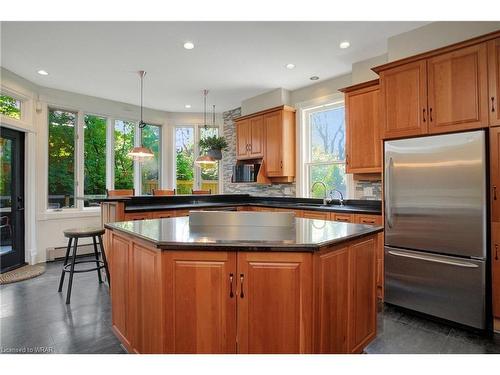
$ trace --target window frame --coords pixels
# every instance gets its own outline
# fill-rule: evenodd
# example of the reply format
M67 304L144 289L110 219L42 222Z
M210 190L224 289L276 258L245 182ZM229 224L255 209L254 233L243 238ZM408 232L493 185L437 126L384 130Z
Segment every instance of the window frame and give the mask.
M44 148L46 152L45 185L44 210L46 214L53 215L61 215L74 213L94 215L100 211L100 207L84 207L84 199L76 199L76 197L84 197L84 180L85 176L84 163L84 128L86 115L97 116L106 119L106 189L110 190L114 189L114 161L115 157L114 148L115 143L114 134L114 130L115 120L127 121L134 123L134 147L140 145L141 139L136 135L140 134L139 121L125 116L119 116L96 112L83 110L59 104L47 103L45 112L47 124L46 131L46 138L44 142ZM49 125L48 120L50 110L56 110L75 113L76 117L75 140L75 168L74 173L75 183L75 206L70 208L50 209L48 206L48 184L49 175L48 157ZM158 158L159 178L159 186L161 187L163 182L162 163L163 154L162 143L164 125L153 122L147 122L147 125L158 126L159 130L159 154ZM141 195L142 186L140 164L138 161L134 161L134 177L133 182L136 195Z
M176 152L176 132L178 128L193 128L194 153L194 161L200 154L199 142L201 135L201 129L206 126L202 124L178 124L173 127L172 154L173 152L173 184L177 191L177 175ZM202 184L201 177L201 169L202 168L193 163L193 189L200 189ZM219 194L222 190L222 181L221 164L219 160L218 180L217 185L218 188L216 192L212 192L212 194ZM218 128L218 136L221 136L222 128L220 125L207 125L207 128Z
M310 115L313 113L327 111L331 109L345 107L345 103L344 99L337 96L325 98L318 103L311 104L311 105L302 107L299 113L300 117L300 130L302 134L302 142L299 141L300 157L301 158L299 175L301 176L300 192L302 192L301 196L308 198L312 198L312 194L311 189L312 185L310 180L312 167L324 165L328 166L333 165L346 165L346 160L318 161L312 161L312 151L311 130ZM353 184L352 175L345 173L346 191L345 198L350 197ZM327 186L327 194L332 187ZM346 139L347 137L347 126L346 128Z

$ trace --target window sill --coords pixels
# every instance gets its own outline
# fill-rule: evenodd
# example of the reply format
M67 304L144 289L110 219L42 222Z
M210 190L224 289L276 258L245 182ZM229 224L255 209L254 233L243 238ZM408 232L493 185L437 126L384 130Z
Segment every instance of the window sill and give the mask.
M82 210L74 209L64 209L61 211L48 210L39 214L37 218L38 221L54 220L67 219L77 218L100 217L101 212L100 208L87 208Z

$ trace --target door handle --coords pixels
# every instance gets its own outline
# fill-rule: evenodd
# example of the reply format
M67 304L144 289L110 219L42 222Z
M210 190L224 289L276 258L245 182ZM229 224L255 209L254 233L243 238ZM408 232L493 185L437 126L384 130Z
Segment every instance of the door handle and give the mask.
M240 274L240 298L244 298L243 284L244 280L244 274Z
M392 210L391 197L390 199L391 193L389 187L390 187L391 181L391 176L393 165L393 160L391 156L387 167L387 171L386 182L387 182L385 191L386 191L387 198L386 200L388 204L387 205L386 214L387 212L387 225L391 228L393 227L392 216Z
M234 297L233 288L233 273L230 273L229 277L230 285L230 292L229 297L232 298Z
M426 110L427 109L423 108L423 121L425 124L426 120Z
M478 268L479 266L475 264L463 261L453 261L435 257L426 255L421 255L411 254L403 252L390 250L388 253L395 256L410 258L420 260L431 262L438 263L446 264L460 267L469 268Z
M432 112L432 108L433 107L429 108L429 119L431 123L433 121Z
M491 112L495 112L494 99L496 98L492 97L491 98Z
M495 260L499 260L498 253L498 244L495 244Z
M493 185L493 200L497 200L497 192L496 185Z

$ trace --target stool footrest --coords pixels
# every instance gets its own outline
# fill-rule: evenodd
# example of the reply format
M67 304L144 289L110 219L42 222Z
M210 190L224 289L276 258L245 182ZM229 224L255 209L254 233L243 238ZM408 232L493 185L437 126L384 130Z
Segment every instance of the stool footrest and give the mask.
M95 260L88 260L84 261L76 261L74 262L75 266L78 264L87 263L91 263L95 264L97 261L100 265L97 267L85 269L80 270L74 269L73 273L81 273L90 272L98 270L105 268L104 262L100 260L99 261ZM68 263L67 265L63 266L63 272L71 272L70 268L72 264Z

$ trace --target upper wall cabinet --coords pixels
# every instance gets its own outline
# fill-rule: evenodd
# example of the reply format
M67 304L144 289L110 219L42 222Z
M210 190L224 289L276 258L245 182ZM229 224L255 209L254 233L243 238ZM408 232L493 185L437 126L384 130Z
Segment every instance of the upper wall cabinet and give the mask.
M500 38L488 41L488 65L489 73L488 71L489 93L489 112L490 116L489 118L491 126L500 126Z
M427 108L426 61L417 61L411 63L385 70L380 73L381 107L382 134L384 138L393 138L424 134L428 132L426 114Z
M500 125L500 117L498 113L500 84L500 31L483 36L373 68L380 76L381 100L381 115L384 139L462 131Z
M479 128L488 124L487 49L486 42L434 57L427 60L428 86L428 105L429 133L436 133Z
M280 106L236 119L237 143L236 155L238 160L262 159L264 166L266 176L273 182L293 182L295 175L295 109L287 106Z
M379 104L379 81L375 80L339 90L345 93L346 121L346 132L347 136L346 143L347 150L346 165L346 173L381 173L381 146Z

